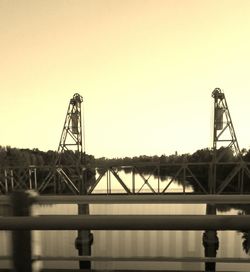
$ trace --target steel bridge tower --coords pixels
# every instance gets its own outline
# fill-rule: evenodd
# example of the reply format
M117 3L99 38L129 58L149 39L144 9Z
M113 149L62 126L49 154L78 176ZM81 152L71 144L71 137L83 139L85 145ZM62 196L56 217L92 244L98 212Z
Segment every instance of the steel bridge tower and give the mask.
M40 192L44 191L47 186L51 183L55 184L54 185L54 189L59 191L63 183L75 194L79 194L82 190L83 172L83 167L85 164L85 150L83 130L82 121L82 112L81 107L83 100L82 96L77 93L76 92L70 100L67 111L62 132L61 135L56 158L53 166L49 173L42 184L40 186L38 190ZM67 169L63 168L64 160L72 166L67 166Z
M217 171L218 163L229 160L229 162L231 158L236 156L237 160L242 161L242 157L236 136L226 99L225 95L218 87L212 92L212 96L214 99L214 109L213 132L213 137L212 162L210 166L209 185L209 193L212 194L222 193L225 188L231 183L233 178L237 175L242 178L243 176L243 172L241 168L236 167L231 170L229 175L217 186L219 179ZM217 231L206 230L203 234L203 244L205 252L205 257L216 257L219 246L219 240L217 235ZM212 204L206 204L206 215L216 215L216 206ZM205 262L205 271L216 271L216 262Z
M231 186L231 188L237 188L237 192L244 193L244 177L250 179L250 171L246 163L243 159L242 153L239 147L233 124L228 107L224 93L218 87L212 92L212 96L214 99L214 111L213 146L213 156L211 168L210 181L210 193L220 194L225 192L225 190ZM220 167L223 171L217 172L217 167ZM227 174L224 178L221 172L226 172ZM220 184L217 187L216 183ZM231 184L234 182L234 185ZM224 164L227 163L228 165Z
M67 112L58 148L58 153L57 164L61 163L62 154L67 151L71 151L71 157L73 157L73 163L79 165L84 163L85 153L83 143L82 122L81 105L83 101L82 96L77 93L75 93L70 101Z
M232 150L233 154L242 160L242 155L240 150L232 121L227 103L225 95L218 87L212 92L212 96L214 99L214 115L213 138L213 162L217 162L221 161L224 154L224 152L217 152L220 147L226 147L226 149Z

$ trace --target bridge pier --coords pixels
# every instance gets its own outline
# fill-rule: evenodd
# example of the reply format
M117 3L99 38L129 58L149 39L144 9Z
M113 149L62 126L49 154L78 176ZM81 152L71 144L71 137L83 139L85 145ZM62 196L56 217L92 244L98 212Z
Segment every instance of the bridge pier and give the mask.
M203 244L205 252L205 257L216 257L218 248L219 246L219 242L217 234L217 231L206 230L203 234ZM211 272L211 271L215 272L216 270L216 263L214 262L206 262L205 265L205 272ZM209 215L216 215L216 208L214 204L207 204L206 207L206 214Z
M93 235L90 230L78 230L78 235L75 241L75 247L78 251L78 255L81 256L91 256L91 247L93 243ZM88 179L87 174L87 170L85 170L84 172L83 170L82 181L79 185L79 189L80 195L86 195L87 193L87 181ZM89 215L89 204L78 204L78 215ZM79 268L82 269L91 269L91 261L79 261Z
M91 230L78 230L78 235L75 241L75 246L78 251L78 255L81 256L91 256L91 248L93 241L93 234L89 231ZM78 207L78 214L80 215L84 215L89 214L89 205L87 204L79 204ZM91 269L91 262L89 261L79 261L79 268L82 269Z

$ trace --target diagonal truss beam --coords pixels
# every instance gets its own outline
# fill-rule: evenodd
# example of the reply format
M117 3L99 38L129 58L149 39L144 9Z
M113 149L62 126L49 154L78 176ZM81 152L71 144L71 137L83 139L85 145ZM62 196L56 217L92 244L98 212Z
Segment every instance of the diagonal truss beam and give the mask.
M94 182L88 190L88 194L91 194L99 183L100 181L106 173L107 173L108 169L104 169L106 170L103 170L103 172L101 172L99 176L96 180L95 183Z
M167 190L172 183L173 181L174 183L174 179L175 181L181 172L183 168L183 167L180 166L180 167L174 176L173 175L171 179L165 188L163 189L162 193L166 193L164 192L167 191Z
M207 194L208 193L207 190L206 190L195 176L189 167L186 167L186 169L189 173L198 186L202 191L203 193Z
M140 189L138 191L139 194L140 192L146 184L148 186L151 191L151 192L155 194L156 192L150 184L149 181L150 178L154 173L157 169L158 168L154 168L154 169L150 174L147 179L146 177L145 179L145 176L141 173L137 167L135 167L133 168L137 171L135 173L137 172L143 180L144 182Z
M241 161L236 164L236 165L227 176L224 180L222 184L219 187L217 191L217 194L221 194L229 185L232 181L234 177L242 171L242 175L243 175L242 179L242 183L241 186L243 186L244 180L244 172L249 179L250 179L250 171L246 162L242 161ZM243 188L240 188L240 192L243 193Z
M109 170L114 176L118 182L119 182L126 192L127 194L131 194L131 191L130 190L123 181L117 173L114 168L110 167Z

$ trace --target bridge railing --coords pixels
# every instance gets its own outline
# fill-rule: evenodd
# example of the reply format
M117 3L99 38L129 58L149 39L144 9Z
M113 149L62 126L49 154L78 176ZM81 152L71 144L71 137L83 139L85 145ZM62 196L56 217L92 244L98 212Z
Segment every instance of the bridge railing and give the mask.
M12 244L13 252L12 257L0 256L0 260L13 258L13 264L16 271L32 271L32 262L42 260L70 260L91 262L94 261L137 261L178 262L197 262L214 263L219 262L228 263L232 262L237 263L250 263L250 259L242 258L189 257L122 257L116 258L111 256L107 257L97 256L33 256L31 250L31 238L30 231L35 230L184 230L202 230L206 231L227 230L250 230L250 215L70 215L56 216L50 215L34 216L30 216L29 211L29 206L33 204L70 203L78 204L123 203L196 203L217 204L236 203L243 204L250 203L250 195L187 195L183 196L177 195L170 195L166 196L160 195L125 195L107 196L99 195L77 196L41 196L31 197L27 194L23 192L15 192L12 197L4 196L0 198L0 204L11 204L14 215L1 217L0 224L0 230L8 230L12 231Z

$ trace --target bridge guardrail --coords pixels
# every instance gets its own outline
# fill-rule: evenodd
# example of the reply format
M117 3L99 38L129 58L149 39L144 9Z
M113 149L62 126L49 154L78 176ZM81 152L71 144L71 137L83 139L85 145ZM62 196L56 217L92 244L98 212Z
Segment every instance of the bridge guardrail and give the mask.
M27 194L23 192L15 192L11 198L6 196L0 203L11 204L13 208L13 216L2 217L0 221L0 230L12 230L13 265L19 271L32 271L32 262L40 260L80 260L88 262L95 261L146 261L157 261L172 262L176 261L189 262L201 262L212 263L221 262L250 263L250 259L238 258L219 258L207 257L193 258L163 257L133 257L127 258L120 257L116 258L112 257L90 256L67 256L69 257L57 256L52 257L46 256L32 256L31 247L30 231L33 230L90 230L204 230L208 231L217 230L250 230L250 215L147 215L85 215L77 216L73 215L63 216L30 216L29 211L29 206L33 204L52 203L83 203L114 203L155 203L155 201L166 203L179 203L181 197L185 203L226 203L230 203L230 196L235 203L250 203L250 195L191 195L182 196L178 195L164 196L149 196L145 195L135 196L113 196L113 199L108 199L112 196L107 197L94 195L90 196L63 196L64 200L60 197L46 196L41 196L31 197ZM0 259L5 258L0 255Z

